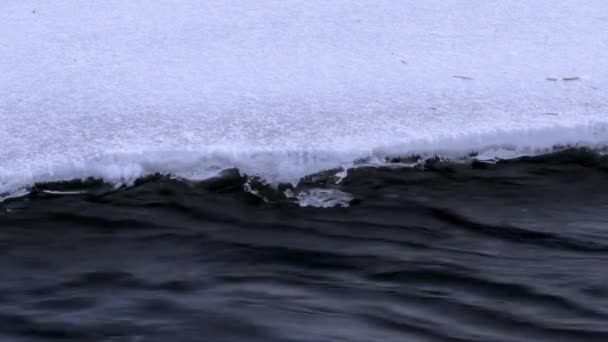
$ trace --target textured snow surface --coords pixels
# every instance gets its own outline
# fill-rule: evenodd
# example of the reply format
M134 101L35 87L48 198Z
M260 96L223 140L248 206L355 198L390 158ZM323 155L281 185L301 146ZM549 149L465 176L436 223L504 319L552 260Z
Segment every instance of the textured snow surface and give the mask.
M119 182L148 172L161 171L189 177L204 177L224 167L237 166L272 179L290 179L315 171L348 163L356 158L388 152L406 154L424 150L481 150L504 144L527 151L562 143L600 144L608 140L608 2L604 0L512 0L287 1L173 0L88 1L4 0L0 2L0 193L37 181L99 175Z

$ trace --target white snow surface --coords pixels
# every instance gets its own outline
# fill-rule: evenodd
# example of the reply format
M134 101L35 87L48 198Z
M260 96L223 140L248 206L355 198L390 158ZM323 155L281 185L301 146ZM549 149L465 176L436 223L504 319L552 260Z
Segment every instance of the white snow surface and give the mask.
M608 141L608 0L349 0L170 0L1 0L0 5L0 193L6 193L35 182L93 176L119 182L157 171L193 178L204 178L223 168L234 166L269 179L288 181L319 170L348 164L359 157L426 152L465 153L474 150L491 153L508 149L529 154L559 144L603 145Z

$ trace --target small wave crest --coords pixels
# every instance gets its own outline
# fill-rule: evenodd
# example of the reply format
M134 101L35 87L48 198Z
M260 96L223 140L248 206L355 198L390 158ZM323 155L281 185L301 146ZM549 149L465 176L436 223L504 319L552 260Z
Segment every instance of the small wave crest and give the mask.
M138 194L140 187L162 187L161 195L194 192L194 197L198 191L219 196L235 194L250 201L271 205L325 208L346 207L359 203L362 197L374 197L375 189L409 184L421 187L428 186L430 191L433 186L429 179L446 176L445 180L480 181L490 184L511 184L518 188L523 179L531 179L531 183L556 182L553 178L570 177L574 170L578 172L604 173L608 168L608 155L602 150L583 148L564 148L547 154L508 159L482 160L474 156L454 160L437 156L397 158L386 159L381 163L362 160L348 167L341 167L314 173L301 177L296 183L286 182L270 183L264 178L233 168L220 171L214 176L200 180L195 180L157 173L137 178L129 184L113 183L101 178L88 178L51 182L39 182L13 193L5 195L4 199L27 196L40 197L94 197L119 192ZM448 186L457 186L459 181ZM542 177L548 178L541 182ZM144 198L150 194L144 193Z
M8 165L0 165L0 199L22 195L36 183L56 182L77 179L99 179L116 187L132 185L137 179L155 174L161 174L188 180L202 180L218 176L224 170L236 168L243 174L258 178L271 185L290 183L295 186L306 176L329 170L340 172L363 166L413 166L430 158L439 158L453 162L471 160L492 161L545 154L569 148L584 148L603 153L608 145L608 123L594 123L575 127L556 127L541 129L513 131L497 131L476 135L458 135L416 140L371 148L366 150L333 150L287 151L273 150L231 151L219 149L210 149L203 151L162 151L120 152L76 159L51 162L33 159L29 168L12 168Z

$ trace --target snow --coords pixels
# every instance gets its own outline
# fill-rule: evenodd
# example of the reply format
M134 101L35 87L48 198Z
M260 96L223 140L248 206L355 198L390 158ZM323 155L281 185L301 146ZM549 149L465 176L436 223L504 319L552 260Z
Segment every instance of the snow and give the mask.
M203 177L220 168L236 165L270 178L287 179L346 163L358 157L388 151L407 154L416 150L477 149L513 143L521 148L541 149L557 143L600 143L608 141L608 1L540 0L531 1L501 0L300 1L172 0L142 1L3 0L0 4L0 193L40 180L53 180L91 175L123 181L153 171L164 171L191 177Z

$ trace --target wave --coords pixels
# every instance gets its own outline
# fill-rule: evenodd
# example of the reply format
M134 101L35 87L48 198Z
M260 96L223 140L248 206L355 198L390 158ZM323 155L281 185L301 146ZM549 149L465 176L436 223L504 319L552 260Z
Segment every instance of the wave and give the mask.
M60 161L46 162L42 155L40 160L31 160L27 169L0 164L0 194L5 197L19 193L36 183L91 178L98 178L117 186L132 184L136 179L158 173L193 180L207 179L216 176L223 170L235 168L248 175L258 177L271 184L286 182L296 185L302 177L326 170L337 169L345 170L362 165L382 165L399 160L414 164L419 159L438 156L453 161L466 159L493 160L539 155L570 147L585 147L600 151L608 145L608 122L595 122L572 127L558 126L549 128L516 130L497 130L481 134L454 135L375 146L365 149L351 149L347 146L330 150L297 150L257 149L236 151L213 147L198 151L153 151L108 153L96 156L84 156Z
M540 155L574 147L584 147L602 153L608 145L608 123L597 122L573 127L557 126L549 128L511 131L507 130L478 134L443 136L432 139L420 139L366 149L302 150L255 150L231 151L216 147L200 151L162 151L122 152L89 157L75 158L66 161L49 163L42 161L32 161L31 166L27 171L20 169L11 170L10 166L3 165L0 169L0 194L5 198L26 193L33 184L40 183L92 178L99 179L116 187L132 185L135 180L154 174L161 174L189 180L201 180L215 177L226 169L238 169L242 174L258 178L269 184L290 183L295 186L306 176L328 170L346 170L362 166L412 166L428 158L437 157L452 161L475 160L498 160Z
M320 171L303 176L295 182L271 182L255 174L249 174L237 168L224 169L209 177L197 180L177 176L173 174L154 173L138 177L129 182L118 183L104 178L91 176L58 181L38 182L14 192L5 194L3 200L16 197L98 196L116 192L130 192L146 184L159 184L163 187L170 188L169 193L178 193L185 190L198 189L214 193L233 193L248 194L263 202L275 205L297 205L303 207L316 207L321 208L346 207L360 202L361 196L356 195L360 187L367 188L375 183L388 187L395 182L396 184L411 183L419 186L424 184L425 173L430 173L432 178L439 174L449 175L448 179L458 178L463 181L475 181L482 178L487 178L489 182L498 184L507 183L520 186L522 179L530 179L530 185L543 183L560 182L555 179L557 174L571 172L570 166L582 167L581 172L587 172L586 167L601 173L608 169L607 148L565 147L554 147L551 152L533 156L527 155L504 159L481 159L478 154L471 154L458 159L443 158L437 155L431 156L411 155L407 157L394 157L377 160L362 159L354 162L347 167L338 167ZM389 173L393 170L414 170L414 173L398 171L398 180ZM545 175L547 180L540 181ZM448 184L451 188L457 184ZM522 193L528 191L522 187Z

